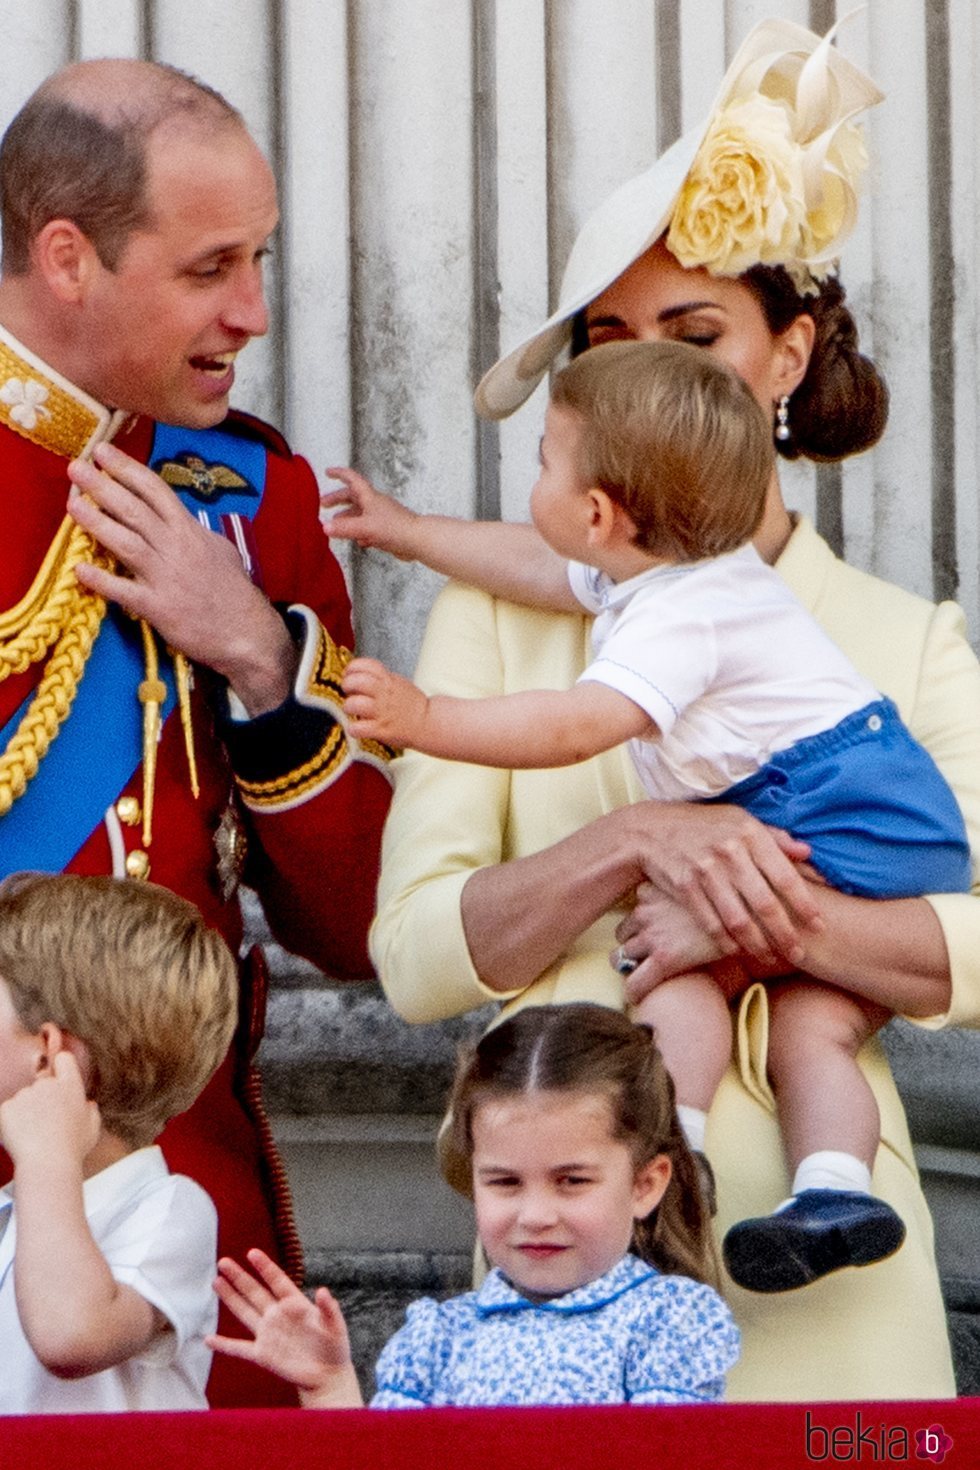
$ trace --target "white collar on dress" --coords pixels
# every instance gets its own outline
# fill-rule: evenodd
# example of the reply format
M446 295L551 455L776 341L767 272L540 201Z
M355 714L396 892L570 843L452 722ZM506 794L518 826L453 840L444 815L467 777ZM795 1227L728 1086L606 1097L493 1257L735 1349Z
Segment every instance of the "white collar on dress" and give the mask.
M531 1302L511 1284L498 1268L490 1272L476 1294L476 1310L479 1317L507 1311L540 1311L568 1315L595 1310L606 1305L643 1282L659 1274L653 1266L628 1253L603 1276L572 1291L542 1302Z

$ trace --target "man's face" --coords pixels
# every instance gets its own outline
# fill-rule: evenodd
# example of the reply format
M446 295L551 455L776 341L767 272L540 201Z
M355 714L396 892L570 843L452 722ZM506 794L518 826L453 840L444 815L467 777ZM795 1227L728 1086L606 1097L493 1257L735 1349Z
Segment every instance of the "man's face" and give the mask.
M275 184L269 167L244 128L228 125L209 132L183 124L160 127L150 138L147 156L150 227L130 234L115 272L96 263L85 303L88 333L81 373L75 374L78 385L104 404L192 427L210 427L225 418L234 378L234 357L253 336L264 334L269 323L262 282L262 259L278 217Z

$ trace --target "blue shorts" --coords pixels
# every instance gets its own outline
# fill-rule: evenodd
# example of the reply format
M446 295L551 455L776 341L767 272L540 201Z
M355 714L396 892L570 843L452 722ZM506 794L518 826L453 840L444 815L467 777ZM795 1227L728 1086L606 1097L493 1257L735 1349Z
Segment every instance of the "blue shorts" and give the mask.
M954 796L929 753L910 735L891 700L883 699L849 715L831 730L809 737L773 756L766 766L708 802L738 804L768 825L782 828L811 845L810 862L833 887L849 894L877 898L913 897L932 893L968 891L971 885L970 852L964 822Z

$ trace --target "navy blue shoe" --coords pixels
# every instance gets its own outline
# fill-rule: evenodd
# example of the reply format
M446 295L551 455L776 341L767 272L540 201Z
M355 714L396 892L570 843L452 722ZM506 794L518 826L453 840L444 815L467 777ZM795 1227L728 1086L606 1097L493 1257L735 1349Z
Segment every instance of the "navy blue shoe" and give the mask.
M733 1280L745 1289L766 1293L794 1290L844 1267L868 1265L890 1256L901 1246L906 1234L902 1220L887 1203L867 1193L811 1188L800 1192L787 1206L770 1215L738 1222L726 1234L722 1247L726 1267Z

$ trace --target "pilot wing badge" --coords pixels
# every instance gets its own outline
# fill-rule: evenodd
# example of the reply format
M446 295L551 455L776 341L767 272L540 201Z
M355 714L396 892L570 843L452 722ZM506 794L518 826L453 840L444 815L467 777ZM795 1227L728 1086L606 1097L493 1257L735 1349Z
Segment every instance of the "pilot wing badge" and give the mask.
M244 478L229 466L219 463L208 463L199 455L188 451L179 453L175 458L163 461L155 467L162 478L173 487L185 491L196 500L206 504L211 503L220 495L229 491L236 491L241 494L258 497L258 491Z

